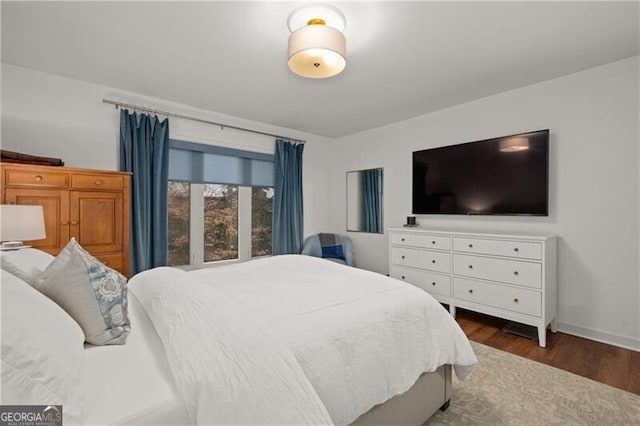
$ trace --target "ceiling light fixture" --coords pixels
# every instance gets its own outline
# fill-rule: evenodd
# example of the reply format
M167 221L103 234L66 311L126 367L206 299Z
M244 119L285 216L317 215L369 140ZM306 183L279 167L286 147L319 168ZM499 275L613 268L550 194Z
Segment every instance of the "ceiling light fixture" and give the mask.
M343 71L346 65L346 40L342 32L346 22L344 16L340 10L330 5L315 4L301 6L293 11L289 16L287 24L291 32L288 43L288 66L295 73L306 78L326 78L334 76Z

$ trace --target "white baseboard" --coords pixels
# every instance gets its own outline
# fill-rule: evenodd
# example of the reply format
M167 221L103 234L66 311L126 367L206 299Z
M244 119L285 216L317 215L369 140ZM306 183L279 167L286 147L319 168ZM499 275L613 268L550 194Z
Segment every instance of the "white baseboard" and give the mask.
M604 343L636 351L640 351L640 339L633 338L599 330L585 328L574 324L558 322L558 331L569 334Z

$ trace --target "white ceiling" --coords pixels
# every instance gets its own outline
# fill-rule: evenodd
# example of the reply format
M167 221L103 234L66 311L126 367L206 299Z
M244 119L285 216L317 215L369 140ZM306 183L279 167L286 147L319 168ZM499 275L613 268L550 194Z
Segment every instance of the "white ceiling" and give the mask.
M2 2L2 62L139 93L214 111L330 137L338 137L438 110L446 107L639 54L639 2L491 2L332 2L346 14L347 69L336 77L323 80L304 79L287 70L287 14L301 3L267 2Z

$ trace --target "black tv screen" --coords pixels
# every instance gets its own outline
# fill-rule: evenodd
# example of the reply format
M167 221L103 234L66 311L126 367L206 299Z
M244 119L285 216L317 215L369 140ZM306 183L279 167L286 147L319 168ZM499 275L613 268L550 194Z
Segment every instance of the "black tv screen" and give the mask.
M505 215L548 215L548 168L549 130L531 132L413 152L413 185L412 208L414 214Z

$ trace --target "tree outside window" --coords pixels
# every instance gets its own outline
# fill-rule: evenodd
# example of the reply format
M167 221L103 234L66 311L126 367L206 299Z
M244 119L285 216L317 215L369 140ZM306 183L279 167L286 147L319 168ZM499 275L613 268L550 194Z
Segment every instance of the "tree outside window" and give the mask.
M207 262L238 259L245 260L251 257L271 255L273 198L274 192L273 187L241 187L236 185L216 184L194 184L170 181L168 195L168 217L169 221L168 238L168 264L172 266L192 265L199 266ZM239 232L239 216L248 217L250 208L251 222L241 225L250 228ZM200 230L195 236L191 235L192 222L194 228ZM241 234L244 241L238 241Z

